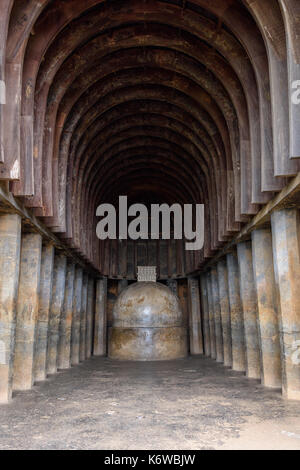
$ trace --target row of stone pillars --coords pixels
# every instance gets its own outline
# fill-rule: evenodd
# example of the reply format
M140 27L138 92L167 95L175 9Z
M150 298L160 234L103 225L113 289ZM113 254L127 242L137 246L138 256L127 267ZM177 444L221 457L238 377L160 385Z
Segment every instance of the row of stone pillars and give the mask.
M201 275L200 284L202 306L204 354L237 371L244 371L249 378L260 379L264 386L281 388L284 398L300 400L300 247L299 238L300 232L299 211L295 209L285 209L272 213L271 218L271 226L257 229L252 232L251 240L239 243L236 248Z
M29 390L35 382L44 380L50 374L55 374L58 369L66 369L94 355L106 355L106 280L96 280L80 267L56 250L52 244L43 242L42 236L37 233L22 233L21 218L17 213L0 215L0 386L0 403L6 403L11 399L13 390Z

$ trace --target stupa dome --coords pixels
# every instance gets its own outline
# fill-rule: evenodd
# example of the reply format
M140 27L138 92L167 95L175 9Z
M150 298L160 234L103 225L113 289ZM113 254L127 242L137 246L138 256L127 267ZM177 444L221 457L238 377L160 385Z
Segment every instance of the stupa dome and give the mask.
M179 358L187 356L187 331L183 324L183 316L178 297L166 286L160 283L150 282L137 282L122 291L115 304L113 312L113 323L109 333L109 354L110 358L133 360L162 360Z

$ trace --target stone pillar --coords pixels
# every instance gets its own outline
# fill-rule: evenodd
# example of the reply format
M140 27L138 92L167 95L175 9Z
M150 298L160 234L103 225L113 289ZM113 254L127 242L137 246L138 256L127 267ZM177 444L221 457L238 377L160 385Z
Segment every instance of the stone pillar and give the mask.
M87 310L87 298L88 278L88 274L84 272L83 277L82 288L81 309L80 333L80 362L84 361L86 357L86 338Z
M178 284L176 279L167 279L166 285L167 283L167 285L174 294L178 296Z
M42 247L41 266L40 279L39 300L38 317L36 338L34 358L34 382L38 381L42 381L46 379L46 368L47 350L48 334L49 318L50 306L52 291L53 267L54 257L54 246L48 242Z
M272 247L272 237L270 228L263 228L252 231L253 269L257 295L258 317L258 327L261 353L262 377L263 386L280 388L282 384L281 373L281 358L277 301L277 296L275 280Z
M96 292L95 316L94 339L94 350L93 352L95 356L105 356L107 353L107 279L105 278L97 281Z
M248 378L261 379L260 346L258 336L257 320L258 316L257 307L257 299L253 273L252 249L251 242L246 241L238 244L237 248L240 277L240 293L243 311L245 337L246 353L246 372Z
M74 289L75 267L75 263L68 263L66 269L65 291L64 295L64 299L62 307L61 317L59 331L58 353L57 364L58 369L66 369L70 368L71 337L71 333L73 310L73 297Z
M278 299L280 320L280 330L282 354L282 382L283 396L289 399L300 400L300 255L299 232L299 210L295 209L285 209L275 212L271 215L273 246L273 253L275 272L275 280L278 287L279 295Z
M211 352L210 349L210 338L209 319L208 298L207 290L206 275L202 274L200 278L201 294L201 300L203 315L203 322L204 344L204 351L206 356L209 357Z
M215 326L216 346L216 358L217 362L223 362L224 360L222 329L221 318L220 303L219 296L218 277L217 268L213 267L211 270L212 292L213 301L214 315Z
M16 308L18 288L20 257L21 233L21 217L15 214L0 215L0 312L0 403L6 403L11 399L12 393L13 367L13 361L15 341Z
M37 324L38 316L39 294L42 242L42 236L36 233L26 233L22 234L21 247L21 255L19 284L17 306L16 337L14 361L13 382L13 390L28 390L32 388L34 381L34 356Z
M218 262L217 268L218 274L219 297L220 303L221 316L222 326L223 341L224 355L224 365L228 367L232 367L232 356L231 333L230 306L229 304L228 281L228 276L226 260L223 259Z
M236 371L246 371L246 367L245 344L244 337L243 314L240 296L239 276L238 263L236 252L234 252L227 254L228 285L228 289L230 309L231 330L232 348L232 368Z
M47 359L47 374L55 374L57 370L58 344L59 338L60 321L64 299L65 287L67 257L62 254L56 254L54 258L53 279L52 294L50 306L49 325Z
M199 282L197 278L192 278L188 277L188 289L189 311L189 324L190 346L190 355L196 355L203 354L203 342L202 333L201 318L200 303L199 286Z
M94 298L95 294L94 289L94 279L90 276L88 282L87 305L87 320L86 343L86 357L87 359L91 357L92 351L92 346L93 328L94 306Z
M76 266L75 275L74 291L73 302L73 315L72 322L71 345L71 364L75 365L79 364L80 340L80 334L81 312L81 307L82 287L83 273L82 268Z
M211 357L212 359L216 359L216 343L215 330L214 311L212 289L211 273L212 272L208 271L206 276L207 288L207 292L209 316L210 339L211 343L210 344Z
M118 295L125 289L128 287L128 283L127 279L122 279L118 281Z

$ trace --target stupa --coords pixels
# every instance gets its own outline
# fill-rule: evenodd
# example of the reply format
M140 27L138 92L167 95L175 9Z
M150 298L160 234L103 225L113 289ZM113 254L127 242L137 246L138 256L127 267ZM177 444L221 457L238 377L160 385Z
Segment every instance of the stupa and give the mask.
M114 306L112 325L109 329L109 341L108 354L111 359L146 361L168 360L186 357L188 353L187 342L187 329L184 325L183 316L178 297L165 285L155 282L138 282L131 285L121 292Z

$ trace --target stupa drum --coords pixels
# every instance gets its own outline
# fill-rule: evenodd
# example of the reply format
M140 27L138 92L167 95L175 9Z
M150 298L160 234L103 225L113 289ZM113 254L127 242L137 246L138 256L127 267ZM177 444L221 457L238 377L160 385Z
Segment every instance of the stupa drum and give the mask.
M187 329L183 323L183 316L178 297L167 287L162 284L154 282L139 282L128 286L119 296L114 306L112 327L109 328L109 345L108 354L110 358L128 360L169 360L187 356Z

